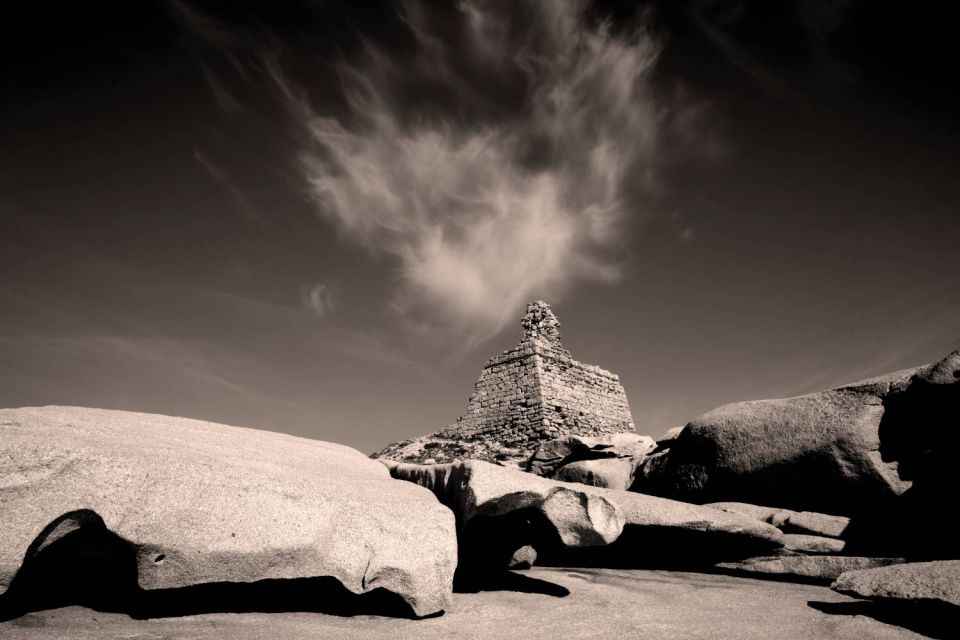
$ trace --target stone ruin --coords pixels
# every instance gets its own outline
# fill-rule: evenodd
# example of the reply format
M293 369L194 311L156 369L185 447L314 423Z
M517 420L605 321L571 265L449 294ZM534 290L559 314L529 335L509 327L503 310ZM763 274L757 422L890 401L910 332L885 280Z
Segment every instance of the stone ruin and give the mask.
M568 435L594 436L635 431L626 395L617 375L596 366L584 364L572 358L560 341L559 322L547 302L536 301L529 304L522 320L523 338L517 346L490 359L484 368L468 401L465 414L454 423L431 435L390 445L376 456L411 462L436 463L469 458L502 462L527 458L540 442Z

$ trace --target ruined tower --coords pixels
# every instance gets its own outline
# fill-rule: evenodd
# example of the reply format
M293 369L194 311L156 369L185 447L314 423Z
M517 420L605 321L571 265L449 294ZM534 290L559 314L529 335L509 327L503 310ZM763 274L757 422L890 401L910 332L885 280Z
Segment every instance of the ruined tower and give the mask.
M522 320L523 338L517 346L491 359L485 366L470 398L464 415L441 433L444 437L474 438L478 437L491 438L508 447L526 449L533 447L538 441L570 434L589 436L629 431L634 428L625 393L618 377L606 370L574 360L560 342L559 323L548 303L537 301L529 304Z
M442 462L460 458L502 460L527 457L541 441L568 435L590 436L633 431L634 427L626 395L617 375L596 366L583 364L573 359L560 342L559 322L547 302L536 301L529 304L521 322L523 337L517 346L494 357L487 362L468 401L465 413L454 423L434 434L392 445L377 455L384 457L420 462Z

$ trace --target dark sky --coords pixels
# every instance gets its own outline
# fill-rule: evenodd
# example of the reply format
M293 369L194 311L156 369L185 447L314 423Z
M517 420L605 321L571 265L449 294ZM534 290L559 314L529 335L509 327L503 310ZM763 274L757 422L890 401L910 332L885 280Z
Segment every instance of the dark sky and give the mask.
M755 1L382 3L328 2L100 2L5 5L0 23L0 406L73 404L183 415L336 441L371 451L392 441L435 430L457 418L485 359L517 342L524 302L539 297L553 303L572 355L621 374L639 432L657 435L725 402L796 394L938 359L960 345L960 129L956 37L935 3Z

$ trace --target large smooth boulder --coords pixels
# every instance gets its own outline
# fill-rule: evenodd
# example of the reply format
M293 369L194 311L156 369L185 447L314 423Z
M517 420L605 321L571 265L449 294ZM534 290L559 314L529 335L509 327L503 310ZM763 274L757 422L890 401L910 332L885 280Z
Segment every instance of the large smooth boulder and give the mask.
M383 461L395 478L411 481L431 489L457 516L460 533L461 570L469 565L479 571L506 566L515 549L528 544L535 547L540 561L556 564L593 564L635 566L689 564L693 559L735 557L773 551L782 547L782 533L774 527L749 518L709 508L641 494L551 480L478 460L442 465L414 465Z
M557 472L564 467L580 461L607 459L615 459L638 460L656 448L657 444L651 437L632 433L618 433L594 437L570 435L541 443L527 463L527 470L544 477L557 477Z
M960 623L960 560L900 564L893 566L844 572L831 586L834 590L847 595L874 600L889 605L893 604L906 605L950 614Z
M207 583L246 583L263 580L330 576L356 595L381 588L402 597L416 615L434 614L449 606L457 552L454 515L426 489L393 480L381 464L348 447L280 434L167 416L71 407L0 409L0 584L10 586L23 561L38 562L62 540L98 539L130 554L136 581L143 590L169 589ZM82 583L94 576L69 575L61 578Z
M960 407L960 351L933 365L899 372L822 392L792 398L743 402L722 406L692 421L675 438L666 452L646 458L637 470L633 490L694 502L739 501L757 504L777 504L789 509L849 515L884 514L903 505L900 499L915 481L923 493L925 509L954 494L959 478L946 463L956 449L960 429L956 428Z

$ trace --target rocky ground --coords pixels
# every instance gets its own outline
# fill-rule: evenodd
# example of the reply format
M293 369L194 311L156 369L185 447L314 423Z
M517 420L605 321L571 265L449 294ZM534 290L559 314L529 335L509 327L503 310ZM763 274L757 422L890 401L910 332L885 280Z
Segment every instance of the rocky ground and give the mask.
M0 409L0 616L2 637L459 637L855 638L960 637L960 561L955 529L944 519L960 488L952 459L960 443L960 351L934 364L795 398L745 402L719 407L659 441L632 433L589 437L572 434L543 442L523 464L506 466L472 458L431 465L370 457L340 445L174 417L75 407Z
M173 638L295 639L306 638L370 639L437 638L523 638L527 640L567 638L655 638L659 639L736 638L740 639L801 638L867 640L923 638L923 632L939 636L938 629L909 629L887 623L883 611L823 587L698 573L613 569L536 569L514 573L530 579L517 587L552 591L560 587L570 591L568 596L506 591L455 594L451 608L443 616L419 621L368 615L345 617L309 612L218 614L136 620L122 614L101 613L77 606L32 613L0 624L0 636L9 640L63 638L98 640L102 638L135 638L142 640Z

